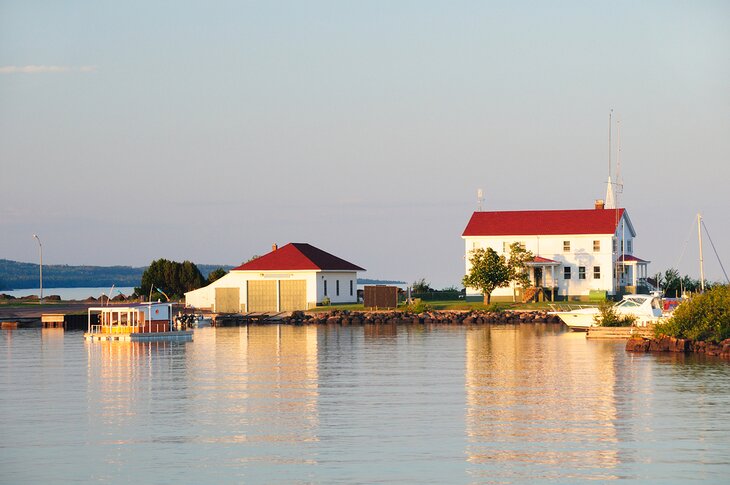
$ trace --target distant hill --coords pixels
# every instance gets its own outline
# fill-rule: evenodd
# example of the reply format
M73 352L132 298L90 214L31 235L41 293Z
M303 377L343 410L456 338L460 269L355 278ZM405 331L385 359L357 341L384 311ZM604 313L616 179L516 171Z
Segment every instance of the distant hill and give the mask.
M113 285L120 287L136 287L140 285L142 275L147 267L115 266L81 266L59 265L43 265L43 288L109 287ZM37 288L39 281L39 264L18 262L4 259L0 259L0 291ZM225 265L196 264L205 279L210 272L220 267L229 272L234 266ZM406 284L402 281L370 279L358 279L358 284Z
M358 284L367 285L389 285L406 284L406 281L390 280L373 279L365 278L358 278Z
M114 285L118 287L138 287L146 267L115 266L87 266L43 265L43 288L104 287ZM39 264L18 262L4 259L0 259L0 290L12 290L32 288L37 288L39 281ZM196 264L205 278L212 270L222 267L228 272L233 266L224 265Z

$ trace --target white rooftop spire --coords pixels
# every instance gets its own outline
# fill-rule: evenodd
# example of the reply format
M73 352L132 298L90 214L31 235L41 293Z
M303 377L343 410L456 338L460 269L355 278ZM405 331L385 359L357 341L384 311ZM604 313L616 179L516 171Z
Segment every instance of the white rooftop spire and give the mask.
M609 175L607 184L607 188L604 209L615 209L616 205L614 191L614 185L612 181L611 176Z

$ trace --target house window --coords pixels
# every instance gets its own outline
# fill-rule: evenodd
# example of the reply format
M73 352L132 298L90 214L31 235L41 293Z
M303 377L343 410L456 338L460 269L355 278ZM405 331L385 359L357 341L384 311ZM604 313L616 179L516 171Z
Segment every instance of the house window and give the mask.
M324 280L324 295L327 296L328 292L327 284L327 280Z
M336 280L336 296L339 296L340 292L340 284L339 280Z
M600 240L594 240L593 243L593 251L596 252L600 252Z
M563 251L566 252L570 252L570 241L563 241Z
M627 243L627 251L630 255L632 252L632 240L628 240Z
M579 269L579 273L578 276L579 280L585 280L586 278L586 274L585 267L582 266L577 269Z
M571 268L566 266L565 268L564 266L564 279L566 280L570 280L571 278Z
M616 253L617 251L617 239L614 238L613 241L613 253Z
M353 296L353 280L350 280L350 296Z
M509 252L508 251L508 244L507 242L503 242L502 252L505 253Z
M600 279L601 277L601 273L600 266L594 266L593 271L593 278L596 279Z

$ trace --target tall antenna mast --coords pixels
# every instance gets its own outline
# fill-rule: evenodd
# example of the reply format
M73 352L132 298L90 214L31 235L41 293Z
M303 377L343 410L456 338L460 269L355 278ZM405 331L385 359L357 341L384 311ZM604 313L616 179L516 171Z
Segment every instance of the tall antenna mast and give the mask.
M618 194L621 194L623 191L623 182L621 172L621 129L620 124L621 122L620 117L617 121L617 141L616 178L615 182L616 190L616 206L620 207L619 199Z
M612 163L612 117L613 109L610 109L609 116L608 139L608 176L605 201L605 209L614 209L618 207L615 199L613 183L611 175Z
M484 199L482 190L481 188L477 190L478 213L482 211L482 204Z
M609 114L608 138L608 175L610 179L612 166L611 159L611 154L612 132L612 114L613 110L611 107Z

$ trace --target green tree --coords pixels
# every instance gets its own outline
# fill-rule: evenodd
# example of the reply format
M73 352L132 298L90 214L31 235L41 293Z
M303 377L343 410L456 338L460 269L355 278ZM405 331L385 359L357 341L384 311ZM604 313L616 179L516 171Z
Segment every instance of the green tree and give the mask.
M535 255L530 251L526 250L524 246L520 243L516 242L510 245L510 255L507 263L511 281L515 282L521 288L527 288L531 285L529 276L529 272L526 263L533 261Z
M508 286L510 281L510 270L504 256L500 256L491 248L484 249L480 248L472 251L470 259L471 268L468 274L463 278L462 283L464 286L478 289L484 293L484 303L489 304L491 300L491 294L496 288Z
M227 272L222 268L220 267L210 272L207 279L207 283L210 284L219 279L227 274Z
M681 279L678 270L671 268L666 270L663 276L662 280L662 284L665 296L679 297L681 294Z
M134 289L138 295L149 295L152 288L152 299L157 299L163 297L157 289L159 289L171 299L179 299L183 297L184 293L202 287L205 283L204 279L202 275L195 264L189 261L185 261L181 263L164 259L160 259L152 262L142 275L140 287Z
M675 309L671 318L667 321L657 325L654 332L658 335L665 334L673 337L720 342L730 337L730 285L716 285L703 294L695 296L689 300L683 302Z
M434 290L430 287L430 282L427 282L424 277L420 279L415 281L412 285L412 293L428 293Z

